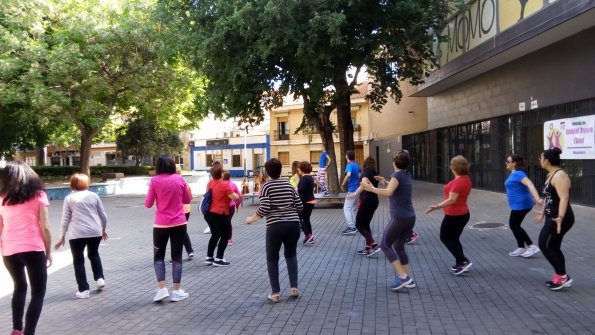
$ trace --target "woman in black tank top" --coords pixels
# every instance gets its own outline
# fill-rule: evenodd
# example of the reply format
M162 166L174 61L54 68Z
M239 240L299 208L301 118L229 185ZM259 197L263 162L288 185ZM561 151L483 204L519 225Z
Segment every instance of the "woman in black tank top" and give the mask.
M545 150L542 154L540 160L541 167L549 171L543 192L545 196L545 203L543 208L536 216L535 223L539 225L545 216L545 221L539 237L539 246L544 255L556 271L552 281L547 281L546 284L551 290L559 290L563 288L571 286L572 280L566 273L564 256L560 248L563 237L574 224L574 215L569 200L569 193L571 184L570 179L566 173L560 167L560 155L562 151L558 148Z

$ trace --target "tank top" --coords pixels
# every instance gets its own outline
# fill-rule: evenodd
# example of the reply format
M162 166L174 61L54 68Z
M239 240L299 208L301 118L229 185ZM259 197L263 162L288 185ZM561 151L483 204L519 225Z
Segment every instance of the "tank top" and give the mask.
M560 199L556 189L551 183L551 181L560 168L553 173L551 177L547 180L543 190L545 197L545 213L546 217L554 218L558 217L559 213L558 214L559 209ZM567 219L574 218L573 212L569 200L564 222Z

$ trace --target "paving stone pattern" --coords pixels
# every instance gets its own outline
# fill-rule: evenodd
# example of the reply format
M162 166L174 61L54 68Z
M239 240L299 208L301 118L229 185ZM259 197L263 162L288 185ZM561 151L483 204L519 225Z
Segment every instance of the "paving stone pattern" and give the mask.
M219 268L203 265L209 235L201 233L206 226L194 203L189 228L196 255L196 259L184 263L182 286L191 294L187 301L152 303L156 282L152 262L152 222L154 210L144 209L144 198L136 196L102 198L109 217L108 232L111 238L100 247L108 287L103 292L92 292L90 299L78 301L75 297L76 285L72 267L68 265L50 275L43 313L38 328L38 334L591 334L595 331L595 249L592 242L595 237L594 208L574 206L578 221L563 242L568 272L574 279L573 288L553 293L543 283L551 278L554 272L541 253L529 259L509 257L508 252L517 248L510 229L465 230L462 239L466 255L474 264L470 272L460 277L453 276L448 268L455 262L438 238L442 213L424 214L424 208L441 200L441 185L417 182L414 186L414 204L418 216L415 231L421 235L418 242L407 247L417 285L416 289L394 292L388 289L394 275L382 252L371 258L358 255L354 252L364 244L361 235L343 236L344 221L342 208L318 207L312 215L315 244L311 246L298 245L300 298L290 299L284 258L280 263L282 292L282 303L274 304L265 299L270 290L266 267L264 242L265 230L264 220L249 226L243 224L244 218L256 212L256 206L243 206L233 219L233 246L227 248L225 258L232 263L230 267ZM482 221L507 223L509 210L504 194L473 190L470 202L472 224ZM11 326L10 294L0 297L0 333L9 334ZM383 200L373 220L373 235L379 240L388 220L388 202ZM54 236L58 234L62 201L51 201L50 213ZM523 224L536 243L540 227L533 224L531 214ZM89 262L86 275L92 280ZM70 258L68 251L61 256ZM168 281L172 275L168 267Z

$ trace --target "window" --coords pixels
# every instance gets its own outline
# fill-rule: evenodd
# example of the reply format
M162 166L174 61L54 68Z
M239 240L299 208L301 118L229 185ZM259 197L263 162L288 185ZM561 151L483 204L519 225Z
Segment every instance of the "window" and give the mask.
M319 164L320 155L322 154L322 151L311 151L310 154L310 163L313 164Z
M207 154L206 157L206 166L208 166L208 167L212 166L213 162L213 155L211 154Z
M240 167L242 166L241 161L241 155L237 154L239 155L232 155L232 167Z
M282 164L283 165L290 165L289 154L289 152L278 152L278 158Z
M277 140L289 140L289 133L288 122L286 121L280 121L279 123L278 121Z

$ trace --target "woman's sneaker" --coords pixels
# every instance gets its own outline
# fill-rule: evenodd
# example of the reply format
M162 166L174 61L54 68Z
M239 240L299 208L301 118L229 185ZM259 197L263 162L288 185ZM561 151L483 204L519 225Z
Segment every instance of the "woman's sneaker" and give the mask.
M213 266L220 267L225 267L230 265L231 264L224 259L215 259L212 264Z
M554 279L549 287L552 290L556 291L566 287L571 287L571 285L573 281L568 275L560 276L556 275L555 277L554 275Z
M208 265L212 265L214 261L214 258L212 257L205 257L205 264Z
M520 255L521 257L528 258L539 252L540 250L537 246L533 245L528 248L527 249L524 253Z
M415 242L419 237L420 236L416 233L412 232L409 236L406 242L407 244L411 244Z
M97 290L100 291L104 289L105 287L105 280L103 278L99 278L97 281Z
M393 280L393 284L391 285L391 289L394 291L396 291L404 287L414 281L413 280L411 277L407 276L405 278L397 277Z
M189 294L184 291L183 289L178 289L180 290L173 290L171 295L170 298L171 301L175 302L183 300L189 297Z
M369 251L369 252L367 256L370 257L374 255L380 251L380 247L376 244L373 244Z
M365 256L370 254L370 252L371 248L369 246L365 246L363 249L356 251L356 254L359 255Z
M414 280L412 280L411 283L405 285L406 288L411 289L416 288L416 284Z
M462 263L457 265L456 268L453 273L455 276L458 275L462 274L468 271L468 269L474 264L468 261L466 261Z
M509 252L509 256L516 257L521 256L528 250L524 248L518 248L511 252Z
M158 302L161 301L170 296L167 288L163 288L161 289L157 289L156 295L155 295L153 300L154 302Z
M76 292L76 297L80 299L88 299L90 294L89 291L90 290L85 290L87 291L80 292Z
M203 232L203 234L211 234L211 232L210 227L207 227Z

